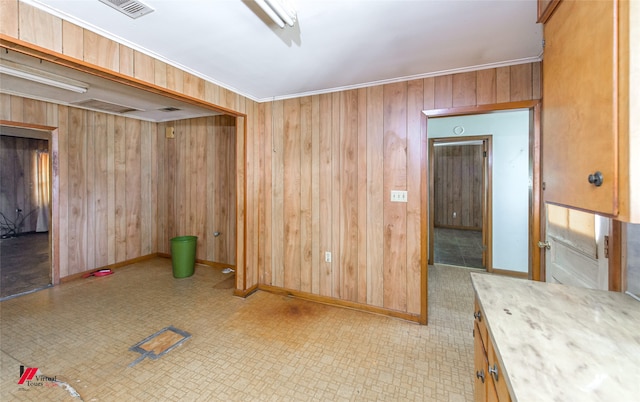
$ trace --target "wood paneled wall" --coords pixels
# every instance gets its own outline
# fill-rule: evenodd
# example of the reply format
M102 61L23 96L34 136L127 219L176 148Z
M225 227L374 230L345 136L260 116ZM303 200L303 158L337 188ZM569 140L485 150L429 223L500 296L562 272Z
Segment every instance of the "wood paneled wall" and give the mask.
M254 168L250 161L245 161L245 149L250 147L254 138L256 103L231 91L162 62L109 39L75 25L18 0L0 1L0 34L26 42L48 51L55 52L105 71L109 71L131 77L146 83L218 106L233 114L246 115L247 131L242 127L240 138L236 138L235 172L241 183L233 183L237 195L238 223L235 227L239 239L245 239L244 226L258 227L252 219L257 214L246 214L245 205L258 205L257 195L249 195L245 200L244 193L238 193L254 177L245 173L245 164ZM131 149L127 145L117 144L118 148L113 150L120 164L133 161L135 152L141 151L142 163L164 163L157 153L164 150L164 132L159 132L148 142L142 134L139 147ZM127 212L119 207L113 216L119 223L108 238L109 255L116 251L116 244L120 245L117 251L118 257L134 255L135 248L131 247L129 251L122 251L122 244L126 243L128 234L133 234L133 240L137 245L136 222L122 225L120 217ZM237 274L239 289L245 290L257 285L257 264L250 265L247 261L246 273L240 268ZM21 112L10 113L10 106L2 99L3 119L34 124L29 114L22 116ZM153 229L153 251L164 251L172 232L161 232L162 238L158 241L158 229ZM67 251L61 250L61 277L80 271L80 267L67 268ZM57 106L49 105L52 118L47 120L48 125L56 127L60 124L67 124L64 113L58 123ZM110 205L124 205L130 195L124 192L118 195L112 192L108 194ZM226 243L221 241L219 246L214 247L214 255L219 255L225 247L227 253L232 244L227 237ZM133 183L149 181L148 174L129 174ZM85 215L72 217L81 221L76 225L85 226L90 218ZM126 171L119 167L118 180L128 180ZM61 158L78 158L60 150ZM137 213L143 215L152 211L148 208L141 208ZM86 155L79 160L71 160L72 164L85 163ZM69 183L61 182L61 190L68 191ZM148 193L143 193L142 205L147 205ZM61 201L61 208L69 208L67 199ZM234 263L244 266L244 253L240 253L242 259ZM159 170L152 174L152 180L158 179L154 174L165 174ZM59 241L68 242L69 238L62 234ZM246 245L247 249L258 250L251 243ZM150 156L144 156L145 150L154 150ZM197 229L209 234L211 228ZM163 187L153 187L154 191L164 191ZM114 186L115 178L109 180L109 186ZM170 223L166 217L167 222L161 221L157 225ZM71 218L61 214L61 220ZM197 185L194 191L203 191ZM227 236L231 236L234 230L229 230ZM61 171L68 168L61 165ZM166 197L163 192L159 197ZM144 226L147 221L139 223Z
M259 161L259 167L251 171L258 182L258 236L253 240L258 242L260 283L318 296L327 300L334 299L405 313L412 318L421 315L422 291L422 246L427 240L421 225L426 223L423 209L426 205L426 120L422 110L470 106L536 99L540 97L540 64L532 63L390 84L360 89L266 103L258 106L258 147L250 158ZM390 190L408 190L408 203L390 203ZM332 252L332 263L325 262L325 252Z
M170 253L170 239L175 236L192 235L198 236L197 259L235 265L236 237L235 215L236 211L235 161L235 118L227 116L214 116L159 124L158 132L163 135L167 127L174 127L175 139L158 137L158 155L162 162L158 167L158 192L164 196L158 198L158 252ZM213 232L221 232L220 236L215 237Z
M48 141L39 139L15 137L1 135L0 140L0 212L7 218L14 222L17 218L16 209L21 209L24 217L24 225L18 229L20 233L32 232L36 230L37 216L37 200L35 172L37 168L36 157L36 151L48 151Z
M434 199L435 207L434 226L482 230L482 195L483 173L483 152L482 145L452 145L434 147Z
M420 111L428 109L483 105L540 98L540 63L533 63L448 75L336 93L258 104L228 90L194 76L16 0L0 2L0 33L79 60L220 106L243 116L242 132L237 141L236 172L240 189L246 188L246 195L238 193L238 222L239 238L245 242L246 261L238 261L238 286L245 290L259 283L294 289L306 293L414 315L427 314L420 287L426 280L420 271L424 258L421 248L425 224L421 210L426 204L426 175L421 166L426 150L426 120ZM391 203L388 196L391 189L409 190L409 202L405 204ZM332 251L333 263L324 263L324 251Z
M155 123L147 122L7 95L1 95L2 107L0 119L22 123L38 124L58 128L59 224L57 231L60 247L60 278L123 261L154 253L157 249L157 181L155 164L157 160L156 143L157 132Z
M223 116L185 120L170 123L176 130L176 139L165 139L165 123L159 124L12 96L0 94L2 106L1 120L58 127L60 225L56 231L60 242L60 278L158 252L170 253L169 238L180 235L196 235L199 239L197 258L208 261L235 264L235 118ZM19 149L25 148L30 140L2 136L3 176L10 173L3 163L5 158L15 153L4 149L5 143L20 144ZM26 193L27 182L23 176L21 194ZM223 234L216 238L212 235L216 230Z

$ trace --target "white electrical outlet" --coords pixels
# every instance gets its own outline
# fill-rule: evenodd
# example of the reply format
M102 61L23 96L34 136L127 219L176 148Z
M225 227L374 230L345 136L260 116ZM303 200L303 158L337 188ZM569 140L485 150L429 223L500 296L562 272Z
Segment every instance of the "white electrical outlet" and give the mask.
M402 191L392 190L391 193L391 202L407 202L407 191Z
M325 252L325 262L326 262L330 263L332 260L331 252Z

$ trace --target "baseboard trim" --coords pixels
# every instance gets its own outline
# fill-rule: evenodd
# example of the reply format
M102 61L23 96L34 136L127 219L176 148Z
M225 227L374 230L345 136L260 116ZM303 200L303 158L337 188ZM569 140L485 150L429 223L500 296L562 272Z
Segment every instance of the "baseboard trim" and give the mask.
M99 270L104 269L112 269L112 270L136 263L148 260L158 256L158 253L154 253L138 257L131 259L108 265L91 269L86 271L66 276L60 279L60 283L65 283L80 279L86 274Z
M258 290L258 285L255 285L244 291L243 290L237 289L234 290L233 295L238 297L245 298L249 296Z
M495 274L513 277L524 279L528 279L529 277L527 272L514 271L508 270L498 269L495 268L490 271Z
M206 265L210 266L214 268L224 269L225 268L231 268L235 270L236 266L232 264L215 262L206 260L197 259L194 261L198 264ZM171 255L168 253L157 253L158 256L164 258L170 259Z
M301 299L337 307L347 308L359 311L381 315L395 318L399 318L410 322L421 323L422 320L419 314L413 314L397 311L375 306L366 305L359 303L337 299L325 296L321 296L304 292L287 289L273 286L260 284L256 289L263 291L284 296L293 297Z

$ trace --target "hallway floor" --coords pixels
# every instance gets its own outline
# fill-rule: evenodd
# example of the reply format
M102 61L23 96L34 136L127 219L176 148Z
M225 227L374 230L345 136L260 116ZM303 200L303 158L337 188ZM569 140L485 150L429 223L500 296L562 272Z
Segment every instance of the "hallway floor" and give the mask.
M197 265L194 277L173 279L170 259L157 258L118 269L111 276L82 279L0 302L1 333L0 400L112 401L183 400L297 400L471 401L473 397L473 293L467 268L429 267L429 326L422 326L397 319L280 296L260 291L245 299L234 297L228 286L219 286L230 277L211 267ZM155 360L147 358L129 367L141 355L128 349L169 325L192 334L184 343ZM58 382L44 380L43 386L18 385L20 366L39 369L39 373ZM75 398L65 387L66 383L78 392Z
M49 232L43 233L32 233L15 237L0 239L0 298L6 297L46 287L51 284L50 275L51 267L49 257Z
M482 261L483 244L482 243L482 231L452 229L448 228L435 228L434 251L434 259L435 263L451 265L472 268L484 268Z

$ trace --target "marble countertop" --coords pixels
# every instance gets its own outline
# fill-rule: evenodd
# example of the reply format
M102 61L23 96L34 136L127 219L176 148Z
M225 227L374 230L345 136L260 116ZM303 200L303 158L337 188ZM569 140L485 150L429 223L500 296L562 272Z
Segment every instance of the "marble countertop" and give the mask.
M640 401L640 302L622 293L592 290L479 273L471 273L472 282L485 318L487 327L496 347L496 354L507 377L507 385L514 401Z

